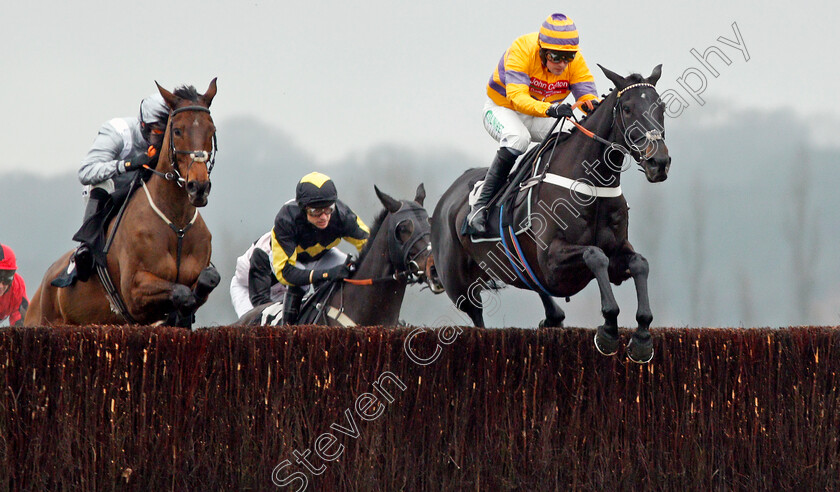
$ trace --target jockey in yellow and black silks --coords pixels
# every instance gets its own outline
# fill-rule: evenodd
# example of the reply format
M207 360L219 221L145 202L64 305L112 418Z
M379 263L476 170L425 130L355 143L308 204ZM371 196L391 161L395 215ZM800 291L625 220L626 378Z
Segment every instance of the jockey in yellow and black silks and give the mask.
M555 13L546 18L539 31L518 37L502 56L490 79L486 89L488 97L483 112L485 130L500 143L500 147L488 171L478 200L470 211L468 233L483 234L486 230L486 205L506 179L518 156L524 153L532 142L540 142L547 136L556 118L573 116L571 105L561 103L570 94L588 110L593 109L598 100L594 79L579 49L579 36L574 22L564 14Z
M285 294L283 308L283 324L294 324L298 318L301 300L309 285L317 281L340 280L349 276L348 256L336 248L343 238L360 252L369 237L369 229L348 206L338 199L335 185L329 177L319 172L314 172L302 177L296 188L296 198L284 204L276 216L271 238L271 258L274 274L279 281L289 287Z

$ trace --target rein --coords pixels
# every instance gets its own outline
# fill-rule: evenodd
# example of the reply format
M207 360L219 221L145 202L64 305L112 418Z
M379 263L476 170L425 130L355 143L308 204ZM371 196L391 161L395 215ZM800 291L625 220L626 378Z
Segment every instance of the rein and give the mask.
M614 142L611 142L595 134L591 131L585 128L573 119L567 118L572 124L586 136L623 153L629 153L626 148ZM613 115L613 128L617 118L616 111L619 105L618 102L621 96L630 89L642 87L656 88L653 84L645 82L632 84L617 92L616 102L612 109ZM644 133L645 138L650 141L661 140L665 137L659 130L651 130ZM624 119L623 113L619 113L618 116L626 132L627 128L628 128ZM637 147L633 144L628 142L626 133L623 136L625 144L632 148Z

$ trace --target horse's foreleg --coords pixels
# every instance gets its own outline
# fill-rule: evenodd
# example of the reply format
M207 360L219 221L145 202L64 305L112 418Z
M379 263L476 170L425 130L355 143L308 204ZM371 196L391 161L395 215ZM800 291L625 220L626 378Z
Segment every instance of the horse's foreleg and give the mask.
M206 302L209 295L212 291L220 282L220 276L217 270L212 266L207 266L200 274L192 290L182 285L178 284L173 287L171 297L175 310L171 312L166 322L168 325L191 329L195 319L194 315L198 308Z
M221 277L217 270L211 265L206 267L205 267L199 275L193 290L194 294L199 306L205 303L210 293L217 287L220 282Z
M136 318L141 319L143 313L158 312L171 313L165 323L172 326L190 327L192 314L197 308L198 303L194 292L187 286L170 282L148 272L137 272L134 276L133 283L130 289L130 298L125 300L132 315Z
M546 318L539 323L539 328L548 327L562 327L565 317L565 313L555 301L554 298L542 292L538 292L539 295L545 310Z
M595 338L596 347L603 355L613 355L617 353L619 341L617 319L619 312L619 307L615 299L609 279L609 259L599 247L590 246L585 248L582 255L584 262L594 275L598 285L601 299L602 311L605 321L604 325L599 326Z
M628 258L628 268L631 276L633 277L636 289L638 306L636 316L638 327L627 346L628 357L635 363L647 363L652 359L654 351L649 328L653 318L650 306L648 288L649 263L642 255L635 253Z

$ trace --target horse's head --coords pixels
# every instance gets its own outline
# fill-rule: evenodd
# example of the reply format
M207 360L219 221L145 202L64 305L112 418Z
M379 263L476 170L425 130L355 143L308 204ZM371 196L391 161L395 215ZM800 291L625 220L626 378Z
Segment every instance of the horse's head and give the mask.
M194 87L179 87L172 93L157 84L158 89L171 110L157 171L165 173L169 172L180 186L185 186L191 204L196 207L202 207L206 205L211 186L210 177L215 157L216 143L215 137L216 131L209 109L211 102L217 92L215 77L203 95L198 93Z
M417 187L414 201L402 200L397 200L382 192L375 186L376 194L388 213L383 226L387 223L387 240L389 260L398 272L406 272L409 281L428 282L427 271L430 267L431 255L430 230L430 221L427 211L422 207L426 194L423 183Z
M661 75L661 64L654 68L650 76L645 78L635 73L625 78L599 65L608 79L615 84L615 89L608 100L612 100L614 126L613 141L620 145L626 145L629 151L639 164L649 182L660 182L666 180L671 161L664 139L664 111L663 104L655 88L656 83Z

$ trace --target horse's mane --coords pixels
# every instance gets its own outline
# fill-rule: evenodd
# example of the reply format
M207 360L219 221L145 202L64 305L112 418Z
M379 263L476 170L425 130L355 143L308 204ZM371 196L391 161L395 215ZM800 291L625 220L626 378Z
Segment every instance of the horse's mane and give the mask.
M178 97L182 99L186 99L194 102L198 102L200 95L197 91L194 86L183 85L183 86L178 87L174 90L173 94Z
M378 214L374 220L373 224L370 230L369 240L365 244L359 255L357 262L359 265L363 261L365 257L371 248L373 242L372 239L377 235L378 231L381 227L384 220L388 213L387 209L383 208Z
M642 82L644 81L645 77L638 73L633 73L625 77L629 85ZM614 87L608 94L602 94L601 96L602 102L605 102L607 98L617 91ZM583 124L587 119L595 113L595 111L586 115L578 121ZM572 128L571 133L578 132L577 128Z

